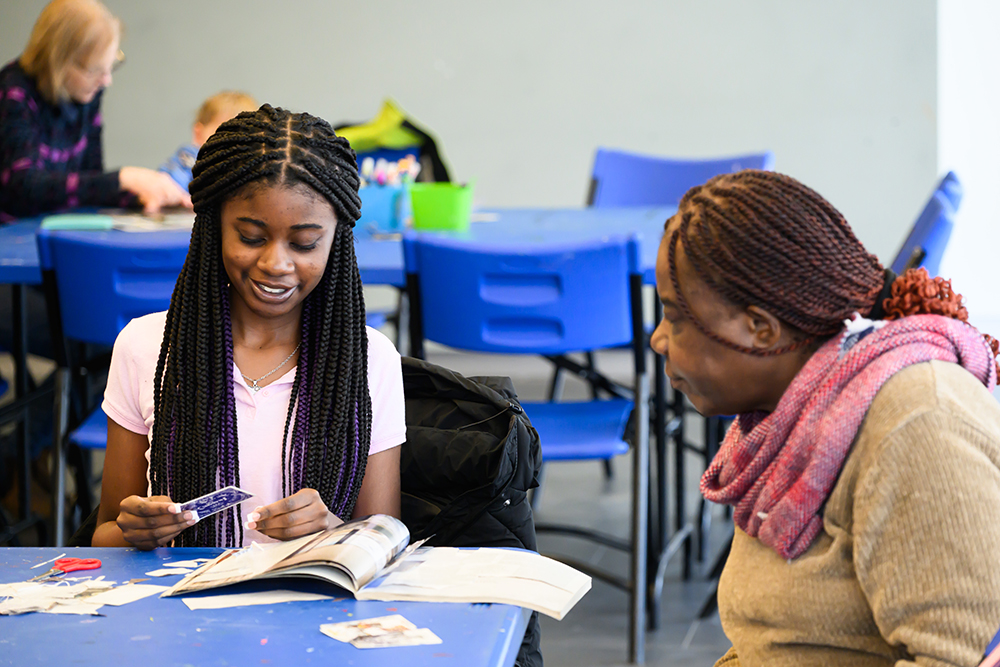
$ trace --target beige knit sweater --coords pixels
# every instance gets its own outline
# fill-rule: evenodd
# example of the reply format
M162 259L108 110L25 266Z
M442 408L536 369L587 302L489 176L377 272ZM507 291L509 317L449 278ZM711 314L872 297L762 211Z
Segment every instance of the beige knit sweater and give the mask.
M805 554L790 562L738 529L719 587L719 606L723 627L734 646L717 664L727 667L960 665L973 667L1000 626L1000 405L971 374L955 364L934 361L911 366L892 376L875 397L824 510L824 529Z

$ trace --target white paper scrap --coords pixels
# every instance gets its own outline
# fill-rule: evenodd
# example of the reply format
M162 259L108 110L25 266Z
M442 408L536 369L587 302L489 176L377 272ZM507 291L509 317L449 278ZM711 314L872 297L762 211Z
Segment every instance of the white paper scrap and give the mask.
M428 628L419 628L400 614L321 625L320 629L323 634L339 641L349 643L360 649L433 644L439 644L443 641Z
M58 578L54 580L34 582L16 582L4 585L2 589L4 599L0 604L0 615L13 615L34 612L42 612L67 614L95 615L102 604L92 602L88 599L112 588L115 582L106 580L102 576L95 579L84 577L74 579Z
M395 614L379 617L326 624L319 626L322 633L338 641L349 643L358 637L367 636L382 635L391 632L401 632L418 629L415 625L400 614Z
M182 575L188 574L193 571L191 569L177 568L164 568L151 571L145 573L146 576L155 577Z
M250 593L181 598L190 610L211 609L303 601L326 600L332 599L332 596L286 590L275 590Z
M170 586L164 586L148 584L131 584L114 588L97 594L87 598L87 602L93 604L102 605L121 606L158 593L168 589Z
M200 564L199 560L183 560L185 561L180 561L165 563L163 565L164 568L197 568Z
M44 599L40 598L36 599L32 598L25 599L21 599L14 597L0 602L0 615L15 615L38 611L44 611L56 604L56 600L49 598Z
M94 604L88 601L86 602L77 602L56 604L49 609L44 611L44 613L57 614L92 615L96 615L101 606L100 604Z
M0 584L0 597L11 597L19 595L22 590L42 586L42 584L38 582L34 582L24 581L5 584Z

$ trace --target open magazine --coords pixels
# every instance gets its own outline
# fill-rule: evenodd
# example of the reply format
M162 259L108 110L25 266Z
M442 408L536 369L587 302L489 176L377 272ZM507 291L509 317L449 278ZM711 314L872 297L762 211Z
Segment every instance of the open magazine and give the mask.
M345 523L333 529L285 542L257 543L238 550L229 550L185 577L162 595L172 596L225 586L251 580L282 577L310 577L323 580L345 589L361 600L502 603L521 606L561 619L591 587L591 578L562 563L524 549L421 547L421 542L409 546L409 531L403 523L391 516L374 515Z

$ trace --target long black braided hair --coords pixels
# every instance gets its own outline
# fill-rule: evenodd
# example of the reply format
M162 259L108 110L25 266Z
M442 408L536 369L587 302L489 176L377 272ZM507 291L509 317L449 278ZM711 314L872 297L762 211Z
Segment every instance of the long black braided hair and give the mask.
M154 419L150 469L152 492L183 502L230 484L240 485L239 452L233 384L233 346L229 302L229 280L222 263L220 216L221 204L255 186L308 186L332 205L337 221L333 243L323 277L303 304L301 328L301 350L288 408L282 446L282 492L284 497L302 488L316 488L332 513L347 519L353 511L365 471L371 436L371 404L367 376L367 339L362 288L354 250L353 226L360 216L359 180L355 154L345 139L336 136L330 124L319 118L265 105L255 112L244 112L222 125L200 149L190 188L196 216L188 254L173 293L154 379ZM175 541L176 546L238 546L244 540L239 506L184 530Z

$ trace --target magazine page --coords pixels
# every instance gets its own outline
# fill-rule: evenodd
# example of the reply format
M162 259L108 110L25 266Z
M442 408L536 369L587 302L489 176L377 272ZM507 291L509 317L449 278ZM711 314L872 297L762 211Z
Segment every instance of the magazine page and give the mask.
M184 578L163 595L168 596L229 585L253 579L283 576L314 576L337 584L352 592L373 578L406 548L409 541L409 532L403 523L393 517L385 515L374 515L345 523L335 528L285 542L255 543L241 549L228 551Z
M370 581L400 554L409 543L409 531L403 523L389 515L373 515L345 523L324 533L322 537L309 547L285 558L270 571L272 575L287 574L304 566L334 564L350 575L353 586L348 589L354 591Z
M425 547L419 549L391 571L376 579L356 593L357 599L391 601L491 602L517 605L543 613L560 620L591 587L591 578L569 566L531 551L499 548L475 548Z
M244 548L227 551L183 578L163 595L167 596L229 585L256 578L273 568L284 559L303 549L308 549L310 544L322 537L322 533L305 536L285 542L265 543L254 543Z

